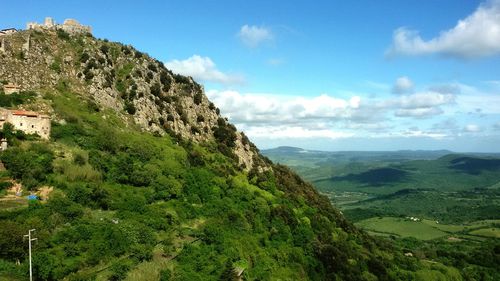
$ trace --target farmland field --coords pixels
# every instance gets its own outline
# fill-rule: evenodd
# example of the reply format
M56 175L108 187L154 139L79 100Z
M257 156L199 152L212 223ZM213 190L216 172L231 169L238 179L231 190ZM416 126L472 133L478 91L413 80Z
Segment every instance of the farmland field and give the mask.
M423 240L427 240L434 239L446 236L447 233L426 223L419 221L417 222L402 218L386 217L381 217L379 218L372 218L361 221L356 224L356 225L361 227L374 233L380 233L394 235L402 237L412 237Z
M356 152L333 152L311 151L290 147L282 147L262 152L272 160L289 166L310 182L321 192L331 199L333 204L342 210L345 216L359 226L373 233L384 235L391 234L403 237L415 237L421 239L429 239L442 237L449 233L461 232L461 234L476 237L497 237L497 227L500 216L500 154L454 154L447 150L431 151ZM423 220L417 224L404 220L405 217L417 217Z

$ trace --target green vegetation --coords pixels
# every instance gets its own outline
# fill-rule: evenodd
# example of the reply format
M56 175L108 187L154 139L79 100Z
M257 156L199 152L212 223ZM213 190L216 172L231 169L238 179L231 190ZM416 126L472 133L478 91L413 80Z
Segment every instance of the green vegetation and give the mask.
M211 129L193 126L193 121L209 117L191 113L193 108L205 106L218 112L214 105L203 103L202 87L190 78L170 73L161 63L130 47L90 37L42 31L36 38L42 50L58 50L53 55L68 54L76 58L76 64L65 64L58 84L44 84L36 101L25 100L23 107L46 108L53 116L51 140L45 141L19 133L7 124L2 131L11 145L0 157L5 166L1 182L21 183L25 192L46 192L48 199L30 201L7 193L5 183L0 194L0 280L27 280L27 243L21 239L28 229L36 229L37 243L32 247L35 280L234 280L240 272L243 280L426 280L430 278L445 280L476 279L499 279L495 264L498 259L498 248L494 243L474 245L457 243L459 251L434 244L435 240L424 241L408 238L381 239L370 236L353 225L314 188L285 166L275 164L256 154L253 167L243 167L234 152L238 139L235 127L221 117ZM139 95L170 115L162 122L157 115L146 121L151 125L156 122L162 123L168 135L149 133L124 111L110 110L122 104L131 115ZM205 141L193 142L164 126L175 118L179 118L189 124L193 133L207 132ZM458 232L460 240L476 230L495 227L493 220L474 229L454 230L454 226L432 227L438 232ZM118 103L109 105L87 91L90 87L112 91ZM481 250L485 256L459 263L457 257L466 253L476 258ZM389 173L399 170L405 177L412 172L401 166L387 166ZM364 165L353 165L350 174L367 172ZM458 170L472 170L463 160L454 163ZM43 64L43 71L55 74L58 68ZM9 196L26 201L17 204L5 199ZM416 249L413 257L405 256L406 248ZM242 143L258 150L242 135ZM388 195L394 192L389 189L377 194ZM37 70L30 69L30 75L40 75ZM357 196L376 199L374 194ZM485 167L495 166L489 162L479 164ZM441 246L439 254L432 251ZM339 175L329 175L321 181Z
M15 93L8 95L4 94L3 92L4 91L0 92L0 107L15 107L33 100L36 96L37 95L35 92L29 91L23 91L19 93Z
M140 280L152 272L155 279L171 277L175 280L215 280L230 276L233 268L243 267L246 279L307 279L320 280L336 278L353 279L360 275L386 277L400 270L389 261L395 257L388 253L360 251L363 247L377 248L377 243L360 233L308 185L284 166L275 166L273 172L247 174L238 168L234 160L220 153L216 143L196 144L184 141L178 145L169 137L156 137L125 126L117 116L106 110L94 110L66 87L60 87L64 91L47 96L57 116L66 122L53 123L52 141L22 140L0 155L10 175L32 190L44 185L56 187L46 202L33 201L26 207L0 211L0 223L3 227L0 239L2 247L0 277L7 276L13 280L25 278L27 252L21 235L28 229L37 228L38 243L34 247L34 271L37 280L125 280L129 278ZM234 127L221 120L218 138L234 135ZM232 147L235 138L230 137L224 144ZM21 268L15 265L16 260L23 262Z
M344 215L358 226L372 234L389 239L405 252L410 253L420 259L433 260L428 265L432 268L438 262L461 269L459 273L465 280L498 280L498 257L500 252L499 236L500 202L500 160L496 154L454 155L447 151L356 152L332 152L306 151L296 148L284 147L262 152L273 160L285 163L309 180L336 205L340 207ZM429 272L425 267L415 276L423 280L441 279L458 274L447 269L434 268L438 271ZM482 258L476 259L468 257L476 255L482 250L486 256L492 255L491 259L497 261L492 263Z
M357 225L367 230L375 232L379 232L383 234L395 235L403 237L414 237L421 240L428 240L442 237L447 235L447 233L422 221L413 221L409 219L405 218L379 217L375 218L372 218L360 221Z

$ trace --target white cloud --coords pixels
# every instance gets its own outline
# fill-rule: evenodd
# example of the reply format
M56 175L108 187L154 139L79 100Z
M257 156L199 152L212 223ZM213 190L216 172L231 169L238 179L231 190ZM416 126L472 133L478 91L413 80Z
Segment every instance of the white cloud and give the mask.
M244 44L248 47L253 48L257 47L264 42L273 40L274 36L271 30L263 26L259 27L254 25L252 26L247 25L243 25L238 33L238 36L242 42Z
M397 78L392 90L393 93L398 94L404 94L411 93L413 90L414 85L413 83L408 77L404 76L402 77Z
M420 37L418 31L410 30L404 27L396 30L393 35L393 43L387 53L389 55L416 55L439 54L463 58L472 58L488 56L500 54L500 0L491 0L479 6L476 11L464 19L459 21L454 28L442 32L436 37L426 41Z
M236 91L221 91L209 90L206 95L221 109L221 112L247 134L252 137L281 138L328 138L333 139L351 136L353 133L349 131L345 125L353 117L353 113L359 110L362 105L361 97L356 96L346 99L337 98L323 94L315 97L291 97L263 94L242 94Z
M408 130L404 131L398 135L405 137L426 137L436 139L442 139L448 137L448 135L444 133L440 133L434 132L424 131L412 128L411 128Z
M421 92L423 93L418 93L410 95L400 97L400 99L396 102L399 106L405 109L409 109L428 108L435 107L448 104L453 103L455 99L455 96L451 94L443 94L435 92Z
M215 82L225 84L238 84L244 82L244 78L240 75L226 74L217 69L216 64L208 57L202 57L198 55L194 55L182 61L178 60L173 60L165 63L165 66L170 69L174 72L180 74L188 76L192 76L196 80L200 80L204 81Z
M316 97L297 97L287 98L282 96L259 94L242 94L236 91L218 91L212 90L207 92L207 95L222 111L227 116L235 123L252 123L256 124L283 123L296 123L316 121L324 119L329 120L336 120L349 119L353 112L359 108L361 103L361 98L355 95L349 99L342 99L329 96L324 94Z
M260 127L252 127L244 131L248 136L256 138L282 139L291 138L309 139L316 138L322 138L335 139L351 137L355 134L340 131L336 131L328 129L314 129L306 128L298 126L262 126Z
M400 117L426 118L441 114L444 112L440 107L455 103L455 96L451 94L443 94L436 92L428 91L430 92L421 92L409 95L404 95L397 98L384 100L376 104L376 107L384 109L395 109L395 116Z
M473 133L480 132L481 130L481 129L478 125L474 124L469 124L464 127L464 131L467 132Z
M443 113L442 109L438 107L431 107L427 108L423 108L405 109L398 109L394 114L398 117L410 117L421 118L425 118L430 116L439 115Z
M500 96L481 92L478 89L457 83L453 83L453 87L442 87L438 89L405 94L397 96L391 95L375 95L342 92L340 97L324 94L313 96L290 96L260 93L241 93L237 91L226 91L208 90L207 95L221 110L222 114L249 136L260 140L307 139L311 141L316 138L331 139L354 138L417 138L448 139L479 132L487 134L495 128L500 129L500 121L497 125L500 109ZM480 120L475 116L466 113L477 108L489 115Z

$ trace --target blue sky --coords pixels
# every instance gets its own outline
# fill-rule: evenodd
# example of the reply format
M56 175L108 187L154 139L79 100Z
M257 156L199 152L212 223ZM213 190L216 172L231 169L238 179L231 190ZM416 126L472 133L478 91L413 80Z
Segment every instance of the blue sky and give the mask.
M226 115L262 149L282 145L300 146L308 149L346 150L448 149L456 151L500 151L500 44L500 1L447 0L433 1L149 1L1 1L6 3L0 22L0 27L24 28L27 21L42 22L45 16L52 16L58 23L69 17L93 27L95 36L132 45L162 61L176 72L192 76L205 86L206 93Z

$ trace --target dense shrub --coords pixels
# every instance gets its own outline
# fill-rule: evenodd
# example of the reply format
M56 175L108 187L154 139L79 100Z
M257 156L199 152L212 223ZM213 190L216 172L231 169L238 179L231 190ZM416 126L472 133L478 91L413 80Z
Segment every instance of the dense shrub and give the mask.
M150 88L151 94L155 96L160 96L161 94L161 88L160 84L156 83L154 83Z
M8 95L3 94L5 93L0 93L0 107L16 107L19 105L29 102L35 98L37 94L35 92L31 91L23 91L19 93L15 93Z
M4 163L10 174L13 178L21 180L28 189L36 187L46 179L46 175L52 172L52 162L54 158L54 154L47 145L39 143L32 144L28 149L13 147L5 151L0 154L0 160Z
M194 99L194 103L197 105L201 104L203 96L203 94L201 93L196 93L193 98Z
M69 40L70 38L70 34L65 31L61 29L57 29L57 34L58 38L65 40Z
M218 124L214 129L214 136L218 142L218 143L223 144L228 147L231 148L235 146L235 142L237 137L236 134L236 129L233 125L226 122L223 118L219 118L218 120Z

